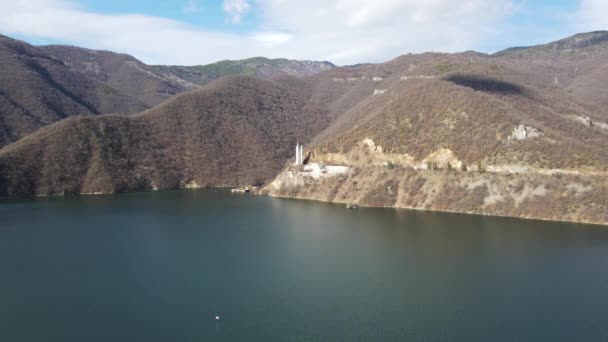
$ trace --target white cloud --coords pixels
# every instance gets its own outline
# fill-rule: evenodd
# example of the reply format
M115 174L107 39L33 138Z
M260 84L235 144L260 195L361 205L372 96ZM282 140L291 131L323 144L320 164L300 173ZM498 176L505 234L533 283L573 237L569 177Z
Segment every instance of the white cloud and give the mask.
M468 0L464 1L442 0L338 0L334 2L323 0L307 0L306 2L294 0L258 0L256 3L267 27L288 32L294 36L289 45L293 49L306 51L316 59L332 59L340 63L374 62L383 61L407 52L440 51L458 51L476 48L487 39L491 39L503 20L513 13L514 5L508 0Z
M293 37L290 35L285 33L267 32L258 32L252 35L252 37L255 40L261 43L262 45L270 47L279 45L287 43Z
M578 30L584 31L599 30L608 30L608 1L604 0L582 0L576 17L575 18L575 24Z
M327 60L340 64L384 61L408 52L439 51L461 51L478 47L496 36L501 22L514 12L511 0L376 0L338 0L331 2L324 0L250 0L225 0L223 8L230 15L233 22L238 22L254 7L260 21L252 32L240 34L204 30L175 21L158 17L134 14L114 15L94 13L76 5L72 0L0 0L0 33L23 36L33 39L47 39L97 49L104 49L131 54L148 63L171 64L202 64L224 59L237 59L255 56L280 57L302 59Z
M223 4L223 8L226 13L230 15L232 22L236 24L240 22L242 18L251 8L250 4L245 0L224 0Z
M182 12L187 13L197 13L201 11L202 9L200 5L199 1L195 0L189 0L184 6L183 5Z
M62 42L85 47L128 53L149 63L168 64L198 64L207 63L227 58L239 58L247 56L242 46L256 47L255 41L250 38L226 33L206 31L175 21L157 17L133 14L117 15L100 14L87 11L66 0L30 0L26 1L16 0L0 0L0 32L9 35L16 35Z

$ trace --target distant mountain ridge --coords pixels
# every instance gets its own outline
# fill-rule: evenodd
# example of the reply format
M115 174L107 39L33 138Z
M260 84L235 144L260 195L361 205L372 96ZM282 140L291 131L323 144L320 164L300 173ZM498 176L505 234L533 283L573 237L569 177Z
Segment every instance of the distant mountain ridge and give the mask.
M173 92L193 89L225 76L236 75L243 75L269 78L281 75L288 75L296 77L310 76L335 67L331 62L304 61L281 59L270 59L263 57L255 57L242 60L225 60L205 65L183 66L148 65L129 55L99 50L86 49L72 46L57 45L39 46L39 49L60 60L79 71L101 79L107 82L119 82L118 76L131 76L133 71L138 71L163 82L159 91L162 93L163 89L171 95L176 95Z
M321 62L290 60L281 58L277 59L270 59L263 57L255 57L242 60L227 60L205 65L191 67L201 71L210 78L214 79L229 75L263 76L270 77L283 73L291 76L300 77L309 76L337 67L333 64L326 61Z
M582 33L550 43L533 46L517 47L510 48L497 52L492 55L497 57L504 56L512 56L533 53L560 54L580 52L592 48L604 48L608 47L608 31L592 31L594 32Z

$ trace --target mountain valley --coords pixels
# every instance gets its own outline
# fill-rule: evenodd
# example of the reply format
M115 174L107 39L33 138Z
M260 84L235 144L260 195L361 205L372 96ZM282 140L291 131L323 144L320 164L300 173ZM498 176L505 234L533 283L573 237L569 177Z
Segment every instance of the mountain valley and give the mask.
M60 46L35 47L4 37L1 42L0 143L7 144L0 151L0 196L15 196L119 192L213 186L264 185L265 194L369 206L393 207L608 224L608 93L608 32L599 31L579 35L541 46L509 49L490 55L475 52L407 54L384 63L339 67L327 62L305 62L256 58L242 61L226 61L201 67L149 66L127 55ZM350 171L330 177L313 177L300 166L292 166L296 142L304 143L308 164L344 166Z

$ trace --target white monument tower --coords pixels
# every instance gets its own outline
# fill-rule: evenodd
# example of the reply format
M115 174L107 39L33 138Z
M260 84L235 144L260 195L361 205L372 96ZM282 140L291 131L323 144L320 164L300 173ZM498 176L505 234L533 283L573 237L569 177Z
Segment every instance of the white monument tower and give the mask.
M298 143L297 142L296 149L296 160L294 165L302 165L303 163L303 145L301 145Z

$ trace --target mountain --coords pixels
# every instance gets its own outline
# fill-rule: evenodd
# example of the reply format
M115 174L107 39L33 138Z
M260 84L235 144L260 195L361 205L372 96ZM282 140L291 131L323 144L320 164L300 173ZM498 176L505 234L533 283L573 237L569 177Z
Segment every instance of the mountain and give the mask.
M321 72L329 70L336 67L332 63L328 62L300 61L284 59L270 59L262 57L256 57L243 60L226 60L206 65L186 67L156 66L152 69L162 72L170 72L199 85L203 85L213 80L230 75L240 75L253 76L263 78L270 78L282 75L287 75L297 77L304 77L314 75Z
M364 99L341 114L307 146L308 162L349 168L345 174L331 168L316 174L314 168L287 167L264 190L272 196L291 197L368 206L394 207L586 222L608 224L608 127L607 106L601 95L608 82L598 71L608 62L601 41L590 50L582 54L565 55L558 51L551 55L489 56L477 53L405 55L383 64L358 68L358 75L333 79L338 83L351 82L374 85ZM599 84L604 85L598 90L592 89Z
M248 59L233 61L227 60L207 65L193 67L200 70L208 77L213 79L229 75L242 75L271 77L282 74L298 77L310 76L335 68L335 65L329 62L300 61L284 59L270 59L262 57L256 57Z
M608 118L608 112L604 109L608 107L608 74L605 72L608 58L608 31L597 31L588 33L583 33L551 43L530 47L508 49L493 55L496 60L530 74L527 82L540 83L554 87L559 87L578 98L583 103L597 107L599 111L603 113L604 118Z
M14 195L72 193L106 193L152 189L170 189L185 186L217 186L233 184L261 183L270 179L281 169L297 141L308 140L328 124L325 113L310 103L311 92L302 91L305 87L296 80L282 81L268 81L242 76L231 76L213 82L195 91L178 96L155 108L133 116L106 115L95 117L74 117L46 127L0 150L0 195Z
M136 113L160 104L178 94L196 89L216 79L229 75L247 74L268 79L284 75L300 77L308 76L335 67L327 62L295 61L283 59L272 60L261 58L255 58L242 61L224 61L205 66L149 66L129 55L62 45L35 46L0 35L0 143L0 147L12 142L49 124L73 115L124 114Z
M197 84L195 84L169 73L158 72L130 55L114 53L115 52L93 50L70 46L52 45L39 47L40 50L56 59L61 61L71 69L85 75L89 78L102 82L116 89L120 92L138 99L145 104L147 108L155 106L177 94L197 88Z
M74 69L100 81L104 82L126 94L140 99L150 107L157 105L176 94L191 90L225 76L236 75L254 76L267 79L282 75L288 75L298 77L310 76L336 67L328 62L299 61L283 59L269 59L260 57L234 61L227 60L206 65L190 66L179 66L147 65L131 56L107 51L90 50L71 46L51 45L38 48Z
M593 32L576 34L576 35L550 43L527 47L514 47L503 50L494 54L495 57L508 56L512 57L539 54L554 55L573 54L587 52L594 50L605 49L608 45L608 31L595 31Z
M337 67L296 77L284 72L266 74L220 63L209 70L222 69L215 76L233 72L251 75L224 77L177 96L139 114L89 116L69 118L42 129L0 150L0 196L39 195L70 193L106 193L149 189L265 183L264 193L274 196L301 198L369 206L394 207L608 224L608 103L604 97L607 81L603 67L608 61L604 42L593 32L546 45L578 50L572 54L553 47L490 55L470 51L456 54L432 53L402 55L385 63ZM305 143L308 166L291 166L295 142ZM179 77L197 85L193 75ZM178 67L186 73L196 68Z
M86 77L59 60L50 56L42 50L20 41L0 35L0 147L53 122L75 115L90 115L113 112L136 112L147 108L143 103L121 92L105 83Z

